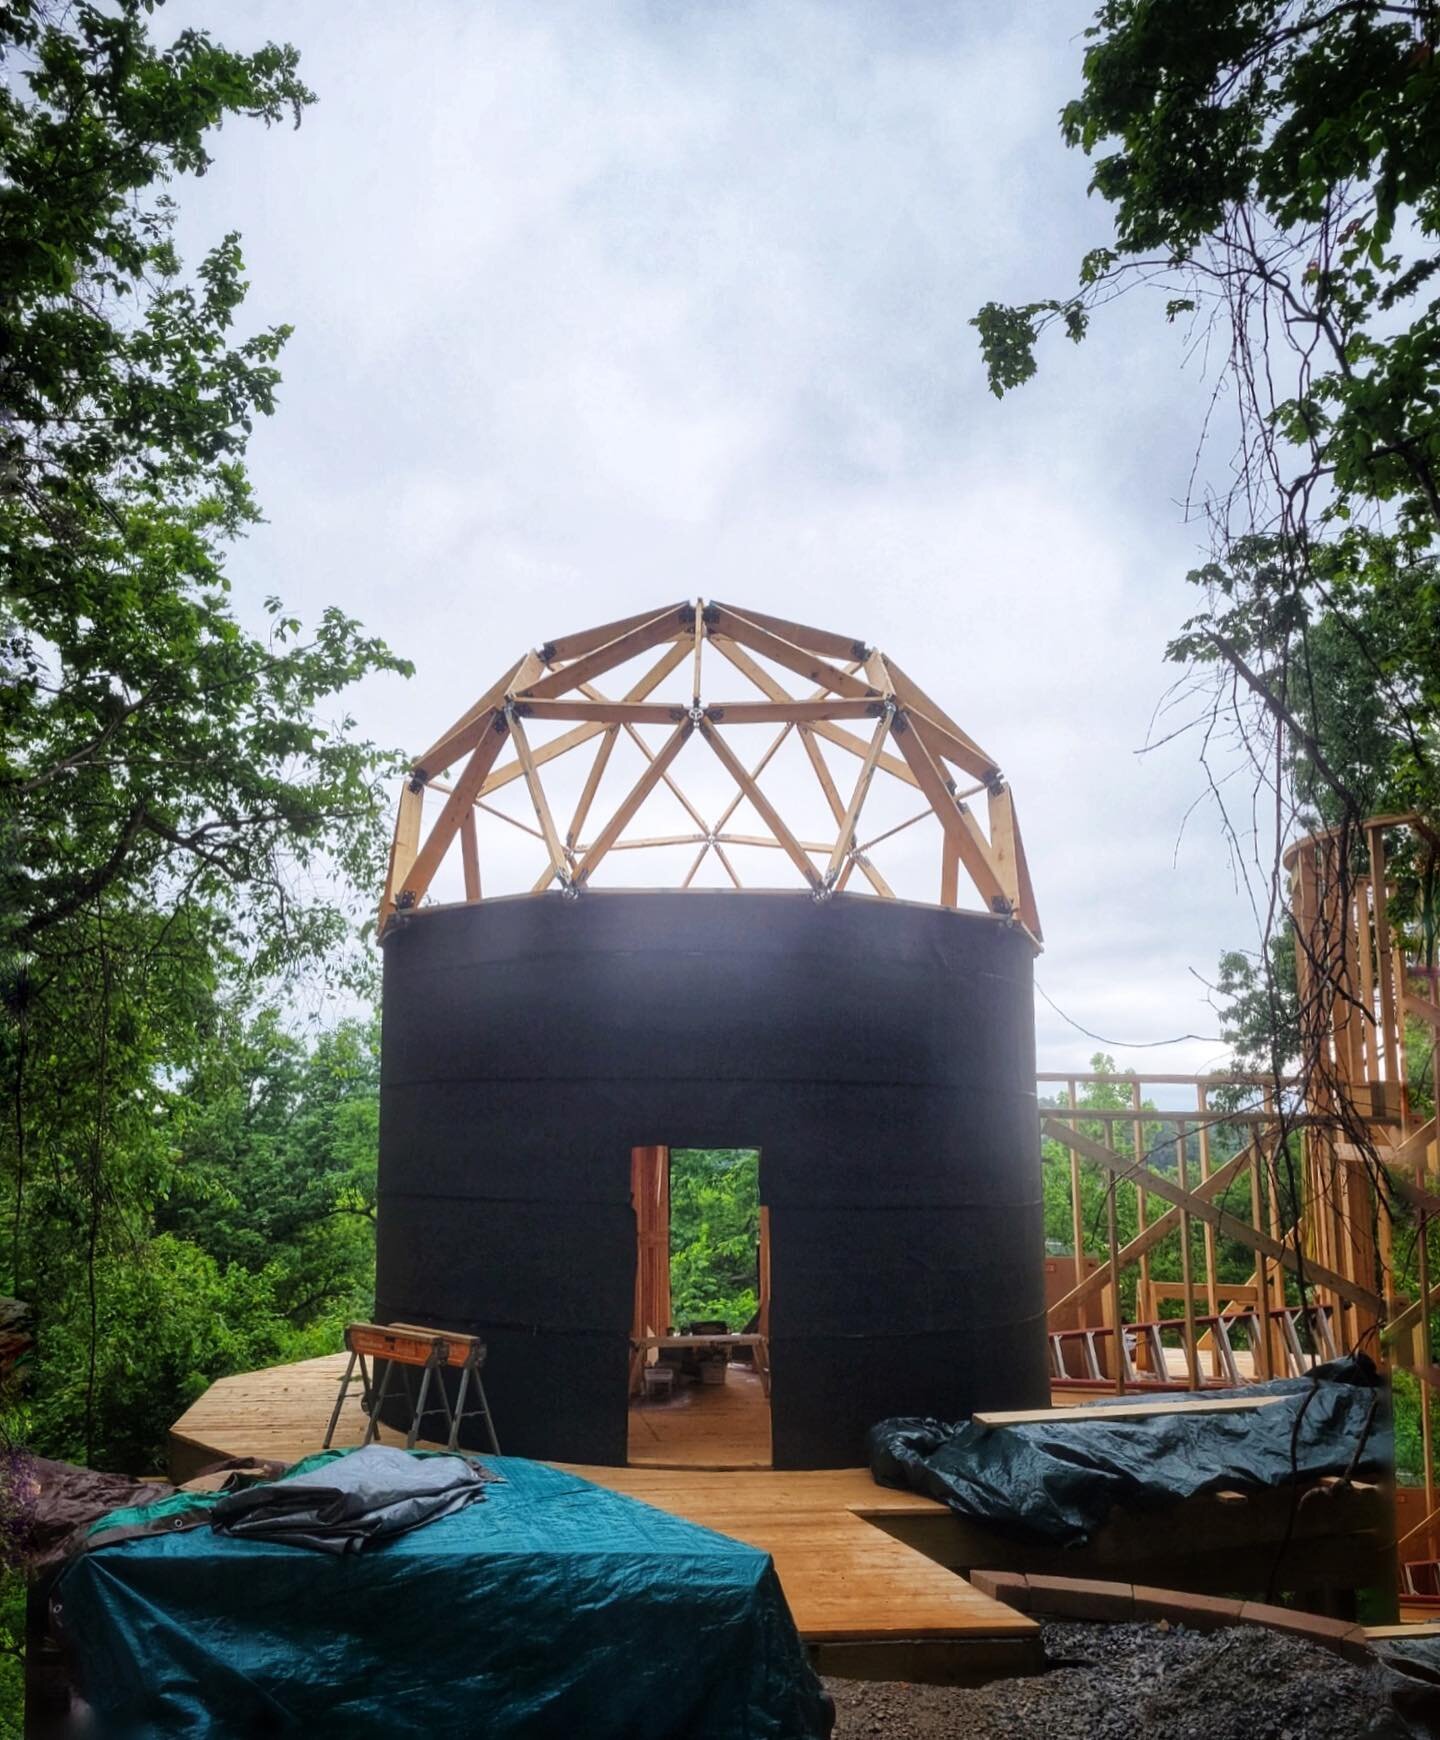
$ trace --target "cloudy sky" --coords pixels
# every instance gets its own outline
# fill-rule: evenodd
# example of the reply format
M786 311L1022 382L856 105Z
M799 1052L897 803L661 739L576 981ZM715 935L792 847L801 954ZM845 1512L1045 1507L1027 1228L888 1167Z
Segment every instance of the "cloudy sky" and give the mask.
M305 617L337 602L416 662L415 681L375 681L354 702L364 732L418 753L529 645L680 597L713 596L844 631L888 650L1002 763L1016 793L1047 936L1038 982L1075 1022L1118 1041L1217 1032L1201 983L1222 948L1252 944L1255 924L1210 807L1181 822L1205 786L1192 739L1141 755L1157 704L1175 677L1162 648L1194 605L1182 577L1202 552L1181 508L1210 383L1155 304L1136 298L1109 311L1085 346L1049 349L1039 380L998 404L987 391L970 319L981 302L1062 293L1082 252L1109 235L1080 157L1060 145L1056 113L1077 87L1087 5L755 0L417 0L411 4L184 4L158 14L157 37L195 17L238 47L293 40L319 101L298 132L230 123L209 177L181 191L187 252L239 228L253 285L246 323L293 322L280 412L253 440L253 476L269 520L231 565L246 609L273 591ZM1042 1066L1082 1066L1095 1045L1037 1001ZM1111 1048L1127 1067L1210 1068L1223 1048L1204 1037L1151 1051Z

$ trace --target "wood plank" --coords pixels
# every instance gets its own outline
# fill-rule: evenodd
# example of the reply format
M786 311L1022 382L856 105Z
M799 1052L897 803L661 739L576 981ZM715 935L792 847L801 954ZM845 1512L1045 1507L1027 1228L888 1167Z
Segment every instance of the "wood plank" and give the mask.
M474 807L462 814L460 830L462 853L462 867L466 902L476 902L483 896L479 863L477 830Z
M590 629L549 641L540 650L540 658L549 665L572 661L615 642L632 631L667 615L675 617L678 631L680 614L690 611L688 601L683 601L636 614ZM688 657L688 643L685 650Z
M1125 1402L1102 1405L1088 1404L1057 1410L1053 1408L977 1413L971 1417L974 1423L994 1428L1022 1425L1062 1423L1066 1425L1171 1416L1177 1414L1243 1412L1276 1405L1285 1398L1276 1396L1212 1399L1189 1396L1172 1400L1153 1400L1133 1403Z
M898 700L907 707L913 706L925 719L941 729L957 744L962 745L993 770L998 769L998 763L924 692L897 664L889 655L885 655L885 664L891 679L893 692Z
M861 640L747 609L743 610L712 599L711 609L737 615L802 650L844 663L851 662L861 663L870 655L871 649Z
M937 761L944 760L959 768L976 780L986 782L998 775L998 767L982 752L971 746L968 739L956 736L929 718L912 703L905 703L906 716Z
M408 779L399 799L386 878L380 908L379 924L382 931L386 920L395 908L395 896L412 868L419 849L423 820L424 785L417 778Z
M628 1460L631 1466L667 1469L769 1469L771 1462L770 1409L758 1371L746 1365L730 1364L723 1385L685 1384L664 1402L632 1401L628 1418ZM657 1344L653 1338L641 1338L640 1346ZM662 1338L659 1345L672 1345Z
M515 690L515 699L540 700L560 697L666 640L675 640L685 633L684 652L689 652L688 624L673 612L665 612L540 678L522 690Z
M524 677L531 667L537 675L543 667L535 654L525 654L511 666L473 706L440 738L412 763L413 770L431 780L445 769L453 766L477 744L484 729L483 716L501 706L514 681Z
M774 663L791 670L818 686L838 695L853 699L869 699L873 693L867 683L757 625L750 619L732 610L713 607L707 619L713 640L718 636L735 641Z
M611 701L565 698L556 700L516 700L513 710L516 716L541 722L594 722L602 724L651 724L673 726L688 710L678 703Z
M573 849L578 849L581 834L619 735L618 727L611 727L605 733L587 776L566 834L566 845Z
M547 883L553 876L565 881L569 873L569 865L554 822L547 795L540 780L524 727L515 707L507 705L506 716L517 755L550 861L550 872L545 879Z
M772 723L811 723L829 720L877 718L884 711L884 703L881 699L845 700L831 698L811 701L719 701L708 704L703 711L717 724Z

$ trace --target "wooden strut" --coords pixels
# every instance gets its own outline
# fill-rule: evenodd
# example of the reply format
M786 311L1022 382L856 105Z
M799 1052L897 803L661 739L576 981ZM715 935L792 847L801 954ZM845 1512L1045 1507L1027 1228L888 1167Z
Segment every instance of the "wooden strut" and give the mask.
M895 890L870 853L931 815L940 821L937 896L944 907L972 906L1026 930L1038 948L1041 928L1011 795L993 759L884 654L860 639L732 605L694 600L662 606L548 642L517 660L413 765L399 802L380 914L381 929L429 899L443 863L456 850L465 902L499 893L484 867L479 820L492 815L544 847L530 891L580 892L611 853L687 845L698 848L679 886L690 888L711 852L735 888L743 886L731 851L759 847L777 849L817 897L843 893L858 873L877 898L895 899ZM786 739L795 734L836 831L830 838L805 838L760 781ZM671 771L676 759L697 733L734 783L735 793L713 826ZM903 823L862 828L871 794L883 780L920 792L927 806ZM595 743L568 824L561 828L547 783L550 765ZM695 833L635 824L647 800L663 784L690 817ZM615 778L622 743L638 751L644 766L608 803L610 819L592 836L590 817ZM757 761L741 759L727 733L757 724L775 725L775 737ZM511 782L523 782L534 823L493 807L488 799ZM826 743L858 758L854 787L843 796L822 748ZM609 695L596 686L605 676L659 651L645 669ZM703 695L702 684L729 670L751 691ZM766 832L729 828L738 807L748 803ZM988 810L984 828L966 801L984 792ZM722 656L713 671L703 654L706 641ZM809 694L791 692L792 675L813 685ZM683 665L679 696L664 685ZM431 790L444 801L437 816L426 801ZM667 733L658 747L645 735L659 727Z
M1233 1215L1224 1212L1199 1194L1183 1188L1164 1175L1130 1161L1060 1123L1054 1116L1046 1116L1041 1124L1043 1134L1068 1146L1072 1152L1094 1161L1120 1177L1144 1184L1144 1189L1214 1227L1223 1236L1244 1244L1310 1281L1330 1287L1345 1301L1368 1311L1380 1312L1384 1306L1378 1295L1310 1259L1299 1256L1293 1246L1253 1228Z

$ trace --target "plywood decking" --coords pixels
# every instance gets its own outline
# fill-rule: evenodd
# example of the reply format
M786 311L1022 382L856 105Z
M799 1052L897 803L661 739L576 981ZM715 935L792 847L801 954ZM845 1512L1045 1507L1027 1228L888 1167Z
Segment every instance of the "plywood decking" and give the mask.
M633 1402L629 1413L628 1458L631 1467L751 1470L771 1467L770 1410L760 1377L751 1367L732 1362L723 1385L685 1384L667 1402Z
M886 1521L947 1514L942 1507L918 1495L878 1488L865 1469L804 1471L577 1467L571 1472L770 1552L799 1630L824 1671L874 1676L959 1680L1027 1670L1038 1664L1038 1628L1030 1619L982 1595L959 1576L885 1531ZM343 1354L220 1379L177 1421L171 1433L172 1474L182 1479L207 1463L228 1456L258 1456L290 1461L319 1448L344 1364ZM355 1444L365 1423L357 1400L346 1404L336 1444ZM748 1393L737 1384L732 1400ZM504 1445L504 1419L497 1424Z

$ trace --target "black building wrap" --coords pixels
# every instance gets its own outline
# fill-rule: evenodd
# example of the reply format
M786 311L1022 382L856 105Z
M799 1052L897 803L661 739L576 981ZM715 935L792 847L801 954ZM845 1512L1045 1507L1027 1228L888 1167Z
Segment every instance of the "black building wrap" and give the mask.
M434 1324L484 1335L491 1350L484 1377L505 1451L567 1461L622 1465L627 1453L627 1365L636 1257L629 1151L639 1145L757 1147L771 1231L772 1440L776 1467L859 1466L869 1426L892 1414L961 1418L974 1409L1043 1405L1047 1392L1030 941L1021 931L987 916L844 894L818 904L807 893L585 891L577 900L553 893L424 910L393 925L385 939L376 1319Z

